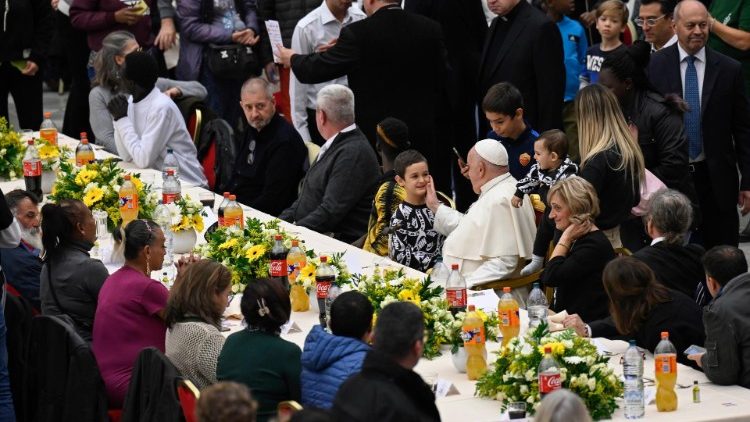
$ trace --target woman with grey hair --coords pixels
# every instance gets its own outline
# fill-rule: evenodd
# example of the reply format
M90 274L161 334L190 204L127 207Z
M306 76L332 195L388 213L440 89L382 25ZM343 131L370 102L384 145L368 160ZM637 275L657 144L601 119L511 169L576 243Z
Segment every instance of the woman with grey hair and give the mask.
M534 422L567 422L571 421L580 422L591 422L592 420L584 403L580 397L574 393L566 389L560 389L550 394L543 399L534 417Z
M102 42L102 49L98 52L94 62L95 76L92 83L93 88L89 94L89 105L90 109L89 120L97 144L103 146L107 151L117 154L117 149L114 138L114 126L107 105L114 96L121 92L122 84L121 73L127 54L142 50L132 33L125 31L116 31L107 35ZM162 78L157 78L156 87L165 94L174 99L186 96L191 96L200 99L205 99L207 92L203 85L196 81L185 82Z
M667 287L681 292L695 299L700 306L711 300L704 285L705 276L701 262L701 258L705 251L699 244L687 244L688 232L693 220L693 211L690 200L683 194L673 189L663 189L653 194L650 200L649 211L645 218L646 231L652 240L651 245L637 251L633 256L648 265L654 272L658 281Z

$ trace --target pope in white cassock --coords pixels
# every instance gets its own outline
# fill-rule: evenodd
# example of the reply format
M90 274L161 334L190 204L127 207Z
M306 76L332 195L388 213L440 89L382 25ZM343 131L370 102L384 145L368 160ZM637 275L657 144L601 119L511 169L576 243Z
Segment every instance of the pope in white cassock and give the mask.
M446 265L458 264L469 288L487 282L519 276L526 260L531 258L536 229L533 209L529 197L525 196L521 208L515 208L510 204L515 192L517 180L509 173L507 151L497 140L485 139L476 143L467 156L468 177L475 193L480 195L464 215L439 202L432 184L428 187L426 202L435 215L434 229L447 237L443 247L443 258Z

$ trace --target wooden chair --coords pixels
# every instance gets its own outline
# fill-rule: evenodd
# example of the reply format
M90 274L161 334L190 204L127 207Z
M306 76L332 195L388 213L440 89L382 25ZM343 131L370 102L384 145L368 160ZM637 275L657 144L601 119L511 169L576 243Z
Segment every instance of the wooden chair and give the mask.
M302 410L303 408L298 402L292 400L280 402L277 406L277 420L280 422L288 422L291 418L293 414Z
M183 413L186 422L197 422L195 411L197 402L200 397L200 393L196 386L189 380L181 379L177 384L177 393Z

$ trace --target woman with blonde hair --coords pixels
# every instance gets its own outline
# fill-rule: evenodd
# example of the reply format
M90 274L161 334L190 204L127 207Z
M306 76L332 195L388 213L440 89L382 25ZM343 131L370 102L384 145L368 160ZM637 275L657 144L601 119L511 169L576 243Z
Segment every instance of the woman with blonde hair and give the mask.
M180 372L200 389L216 382L216 364L225 340L221 332L221 317L228 304L231 287L231 273L223 264L207 259L203 259L188 266L172 289L166 308L165 322L168 328L166 339L166 355Z
M553 185L548 194L548 202L551 209L548 217L554 221L556 229L562 233L542 274L541 281L545 286L555 288L556 292L552 307L557 313L565 310L570 314L580 314L584 320L594 320L606 317L608 313L606 293L602 284L601 274L607 263L615 258L615 253L608 239L595 223L599 213L599 200L592 184L579 176L572 176Z
M592 184L600 201L601 211L596 219L597 226L604 232L614 248L622 247L619 231L620 225L631 216L631 209L640 202L640 184L644 177L644 159L639 146L624 118L617 99L607 87L596 84L588 86L581 90L575 100L579 138L579 146L581 159L579 175Z

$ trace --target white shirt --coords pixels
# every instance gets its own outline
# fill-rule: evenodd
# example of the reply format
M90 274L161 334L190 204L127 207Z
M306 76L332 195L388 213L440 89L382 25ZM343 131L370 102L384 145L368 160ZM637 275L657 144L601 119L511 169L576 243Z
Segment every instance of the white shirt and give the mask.
M323 146L321 146L320 150L316 159L316 162L320 160L323 155L330 147L336 137L341 133L346 133L352 131L356 129L356 124L351 124L335 134L328 139L326 141Z
M161 170L168 147L172 149L179 163L180 168L179 172L181 180L196 186L207 187L208 183L197 157L197 150L186 128L184 119L176 105L169 97L161 92L155 87L147 96L137 103L132 103L132 97L129 98L128 112L126 116L114 122L117 151L124 161L134 163L141 168L149 168Z
M651 51L653 53L661 49L667 48L668 47L676 43L677 43L678 39L676 34L674 34L660 49L656 49L653 43L650 45L652 46Z
M291 44L294 51L300 54L311 54L316 52L318 48L324 46L334 39L338 38L341 30L346 25L363 19L367 16L357 7L353 5L349 8L343 22L339 22L330 11L324 0L321 5L312 11L298 22L294 31ZM317 92L324 87L330 84L339 84L347 86L348 82L345 76L327 82L316 84L304 84L298 81L292 71L290 78L290 97L292 112L292 120L295 127L304 141L312 141L307 122L307 109L316 109Z
M653 246L665 240L665 237L661 236L663 237L657 237L653 239L650 245Z
M694 66L695 66L697 75L699 92L699 99L702 105L702 96L705 72L706 64L706 51L704 47L695 54ZM683 91L683 100L685 97L685 77L688 63L687 62L687 58L689 55L678 42L677 44L679 53L681 82ZM705 160L705 155L703 151L695 159L691 159L690 162L699 162Z

